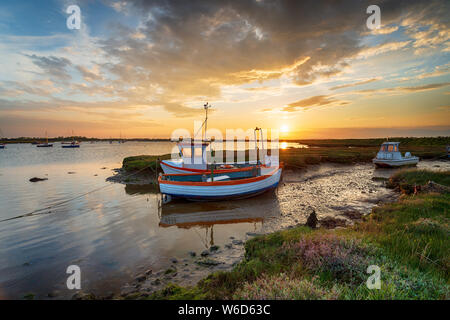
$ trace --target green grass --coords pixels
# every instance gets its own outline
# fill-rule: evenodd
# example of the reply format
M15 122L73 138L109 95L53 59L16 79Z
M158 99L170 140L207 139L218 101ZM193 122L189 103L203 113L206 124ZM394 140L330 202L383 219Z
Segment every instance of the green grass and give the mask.
M424 185L430 181L441 184L446 186L450 186L450 171L445 172L441 172L425 170L411 169L405 169L407 170L402 170L394 174L391 178L391 182L395 185L405 184L414 185Z
M245 244L245 259L231 271L213 273L193 287L185 288L174 286L152 295L150 299L352 299L449 299L450 235L450 218L448 210L450 206L450 194L423 193L412 196L405 196L398 202L375 208L372 213L361 222L350 228L333 230L320 229L314 230L304 227L299 227L253 238ZM402 172L399 176L409 182L422 183L432 177L434 181L448 182L448 172L427 172L416 170ZM370 275L366 273L368 265L378 265L381 270L381 289L368 289L365 282Z
M141 170L146 168L150 168L153 172L158 166L158 170L160 170L160 165L159 167L158 159L162 160L169 159L170 159L170 155L168 153L167 155L153 156L145 155L133 156L124 158L122 165L122 168L127 171L136 171Z

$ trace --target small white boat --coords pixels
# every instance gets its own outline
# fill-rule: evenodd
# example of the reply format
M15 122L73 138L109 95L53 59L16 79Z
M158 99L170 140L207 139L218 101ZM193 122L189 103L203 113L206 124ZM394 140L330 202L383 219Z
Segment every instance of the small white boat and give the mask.
M161 193L165 196L169 196L169 198L181 198L196 201L200 201L223 200L248 198L274 189L278 186L281 176L282 170L282 166L272 167L267 171L256 167L252 170L247 172L253 176L243 178L239 177L235 178L231 176L237 172L229 172L225 175L214 173L209 176L203 173L195 174L170 174L160 175L158 180Z
M410 152L406 152L403 157L399 150L399 146L400 142L384 142L381 147L376 157L371 161L378 167L392 167L411 166L415 166L419 162L419 158L415 156L412 156Z

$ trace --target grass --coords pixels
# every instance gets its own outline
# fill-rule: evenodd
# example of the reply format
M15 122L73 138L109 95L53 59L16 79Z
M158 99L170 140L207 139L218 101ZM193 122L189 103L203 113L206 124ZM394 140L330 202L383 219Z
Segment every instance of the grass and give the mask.
M450 248L448 240L450 233L450 218L448 210L450 206L450 193L423 193L412 196L404 196L398 202L374 208L373 213L352 228L331 230L321 229L314 230L304 227L299 227L253 238L245 244L245 259L231 271L213 273L193 287L185 288L173 285L147 298L154 299L353 299L449 299L450 261ZM448 183L449 172L426 172L419 170L409 171L400 172L397 178L412 183L422 183L431 177L437 182ZM378 265L381 273L381 289L368 289L366 282L369 276L366 269L371 265Z
M158 159L163 160L170 159L170 155L168 154L166 155L153 156L145 155L133 156L124 158L122 165L123 170L131 172L141 170L146 168L150 168L153 172L158 166L158 170L160 170Z

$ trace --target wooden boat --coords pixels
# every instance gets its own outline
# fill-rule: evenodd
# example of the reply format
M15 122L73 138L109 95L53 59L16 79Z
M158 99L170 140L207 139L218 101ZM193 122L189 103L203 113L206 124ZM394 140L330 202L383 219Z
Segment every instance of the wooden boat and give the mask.
M254 167L249 170L235 171L230 169L229 172L213 173L208 177L205 173L187 174L168 174L160 175L158 180L161 193L169 198L182 198L187 200L200 201L217 200L238 199L251 197L276 188L280 180L282 171L282 164L281 166L266 168Z
M399 150L399 146L400 142L384 142L381 147L376 157L371 161L378 167L386 167L388 168L406 166L415 166L419 162L419 158L410 154L410 152L406 152L403 157Z
M256 165L269 166L276 166L280 163L278 157L266 155L263 162L258 159L250 162L232 163L227 163L207 164L207 149L211 142L207 140L206 135L208 115L208 109L213 107L207 103L204 106L206 114L205 119L199 131L204 127L205 135L200 141L185 142L181 140L176 143L179 150L180 159L160 160L160 166L165 174L182 174L205 173L210 172L213 166L216 173L222 173L232 170L240 171L243 168L252 167ZM255 144L256 154L259 154L259 149L257 135L259 132L261 139L261 146L264 151L263 137L262 134L262 129L257 127L254 131L255 139Z

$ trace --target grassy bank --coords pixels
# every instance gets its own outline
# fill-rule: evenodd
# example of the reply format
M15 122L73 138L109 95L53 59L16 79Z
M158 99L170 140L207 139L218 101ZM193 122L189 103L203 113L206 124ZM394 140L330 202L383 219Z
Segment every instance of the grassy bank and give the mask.
M448 242L450 229L449 223L450 193L423 193L412 196L405 196L398 202L375 208L372 213L362 221L351 228L330 230L320 229L313 230L306 227L299 227L254 238L245 244L245 259L230 272L213 273L194 287L186 288L175 285L171 285L151 296L152 299L349 299L450 299L449 287L450 247ZM448 172L438 173L408 170L398 174L394 179L403 183L417 183L425 181L430 177L448 186ZM366 282L369 276L367 269L369 265L378 265L381 273L381 289L367 289Z

